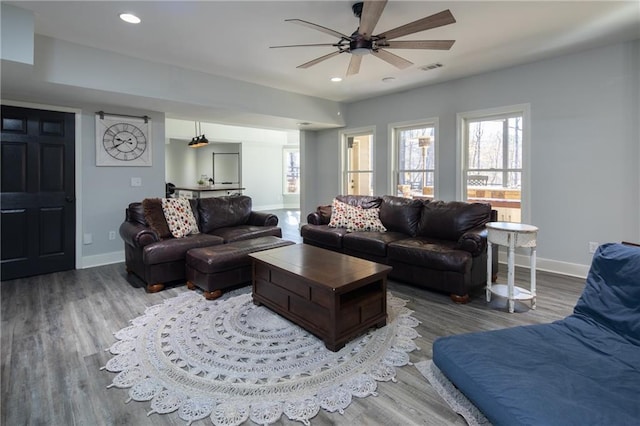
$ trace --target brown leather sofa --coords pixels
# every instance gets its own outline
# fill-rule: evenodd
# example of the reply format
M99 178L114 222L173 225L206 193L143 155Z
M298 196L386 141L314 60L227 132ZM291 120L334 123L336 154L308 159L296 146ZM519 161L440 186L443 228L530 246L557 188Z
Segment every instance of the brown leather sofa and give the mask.
M185 264L186 252L191 249L211 246L266 236L282 237L282 233L278 225L278 217L272 214L252 211L251 197L246 196L230 196L189 200L200 232L181 238L174 238L170 235L160 235L148 222L142 202L131 203L126 210L125 220L118 229L125 246L125 262L127 271L136 275L144 281L148 292L162 291L166 283L186 279Z
M328 226L331 214L331 206L322 206L307 216L307 224L300 229L304 243L393 266L389 278L429 289L448 293L455 303L468 303L469 293L473 288L486 285L487 271L487 246L485 223L497 220L497 212L485 203L448 202L410 199L391 196L342 196L336 197L339 201L364 208L380 208L379 217L387 232L347 232L345 228L333 228ZM497 276L497 252L493 252L492 279Z

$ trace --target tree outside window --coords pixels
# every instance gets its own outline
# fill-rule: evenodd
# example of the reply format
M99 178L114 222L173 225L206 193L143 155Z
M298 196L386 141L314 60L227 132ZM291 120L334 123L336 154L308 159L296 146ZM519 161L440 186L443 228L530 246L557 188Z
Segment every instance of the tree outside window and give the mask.
M467 200L488 202L498 211L499 220L521 222L521 197L522 183L523 117L522 113L513 113L481 118L477 118L465 120L465 130L466 140L464 176Z

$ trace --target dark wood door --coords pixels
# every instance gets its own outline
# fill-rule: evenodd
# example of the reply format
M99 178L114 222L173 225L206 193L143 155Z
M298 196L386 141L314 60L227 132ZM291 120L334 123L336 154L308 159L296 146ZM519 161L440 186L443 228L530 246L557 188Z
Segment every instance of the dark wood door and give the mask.
M71 269L75 267L75 119L74 113L58 112L7 106L2 106L0 123L1 131L1 158L0 162L1 194L0 205L1 215L1 279L5 280Z

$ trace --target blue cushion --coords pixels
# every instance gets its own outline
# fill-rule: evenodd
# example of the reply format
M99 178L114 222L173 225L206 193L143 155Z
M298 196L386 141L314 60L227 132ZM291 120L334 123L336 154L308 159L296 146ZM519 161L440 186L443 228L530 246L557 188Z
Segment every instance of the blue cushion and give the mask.
M574 314L587 317L624 336L635 344L640 345L640 248L613 243L602 245L596 250L583 292L574 309Z
M574 314L554 323L515 327L499 330L444 337L436 339L433 345L433 362L472 403L495 425L616 425L639 424L640 417L640 248L615 244L606 244L599 247L594 256L583 293L574 309Z
M640 420L640 405L637 400L640 393L640 347L631 344L621 336L602 327L595 326L576 316L571 316L564 320L548 324L515 327L500 330L443 337L433 343L433 362L458 389L495 425L543 425L547 426L620 425L638 424Z

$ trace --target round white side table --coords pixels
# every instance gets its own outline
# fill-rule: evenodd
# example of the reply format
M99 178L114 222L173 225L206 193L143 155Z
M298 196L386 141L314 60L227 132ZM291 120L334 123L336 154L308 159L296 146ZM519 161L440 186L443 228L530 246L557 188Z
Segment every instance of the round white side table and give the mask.
M525 224L508 222L490 222L486 224L488 248L486 300L490 302L492 294L508 298L508 309L510 313L514 312L515 300L531 300L531 305L532 309L536 309L536 241L538 228L534 226ZM496 284L492 285L491 281L492 249L492 244L496 244L508 247L508 252L507 259L508 267L507 284ZM516 286L514 282L515 254L515 248L520 247L530 248L530 290Z

